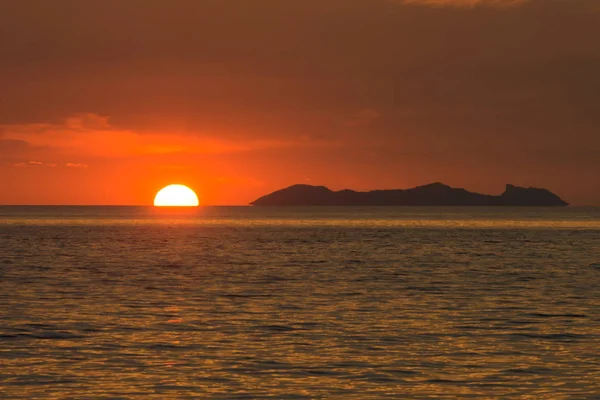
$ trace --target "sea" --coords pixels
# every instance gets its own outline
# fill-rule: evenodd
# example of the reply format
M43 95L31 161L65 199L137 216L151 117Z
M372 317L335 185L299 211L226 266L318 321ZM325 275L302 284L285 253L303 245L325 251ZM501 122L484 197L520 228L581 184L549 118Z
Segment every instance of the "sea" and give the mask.
M600 399L600 208L289 207L205 207L173 210L148 207L0 207L0 399L457 399L480 398L525 399Z

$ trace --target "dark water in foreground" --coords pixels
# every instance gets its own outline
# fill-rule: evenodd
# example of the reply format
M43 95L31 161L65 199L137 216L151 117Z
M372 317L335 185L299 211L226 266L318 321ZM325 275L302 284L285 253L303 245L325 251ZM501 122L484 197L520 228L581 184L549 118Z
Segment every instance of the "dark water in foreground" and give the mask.
M600 209L438 208L203 208L194 213L157 212L150 208L84 208L0 207L0 399L64 398L369 399L503 397L529 399L600 398Z

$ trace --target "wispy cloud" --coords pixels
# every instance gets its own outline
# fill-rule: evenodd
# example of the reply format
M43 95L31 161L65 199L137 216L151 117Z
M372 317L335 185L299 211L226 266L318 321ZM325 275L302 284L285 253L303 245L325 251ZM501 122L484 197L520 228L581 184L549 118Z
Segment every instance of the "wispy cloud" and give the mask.
M24 162L14 163L13 166L16 167L20 168L31 167L43 167L54 168L58 167L58 164L53 162L30 161L26 161L28 162ZM88 168L86 164L77 164L69 163L65 165L68 167L76 167L78 167L76 166Z
M196 132L139 132L114 126L109 122L108 118L94 114L84 114L69 117L61 124L20 124L0 126L4 133L4 138L40 148L44 148L57 157L65 158L76 157L85 159L91 157L114 158L149 155L186 154L222 154L264 149L308 145L315 144L300 140L284 139L254 138L235 139L215 132L208 133ZM75 163L70 163L69 167L74 167Z
M480 6L497 7L510 7L525 3L530 0L390 0L396 3L414 5L420 5L438 7L449 7L472 8Z
M49 167L56 167L56 164L52 163L46 163L39 161L28 161L26 162L21 162L13 164L13 166L18 167L40 167L44 166Z
M67 163L65 166L69 168L87 168L89 167L88 164L82 163Z

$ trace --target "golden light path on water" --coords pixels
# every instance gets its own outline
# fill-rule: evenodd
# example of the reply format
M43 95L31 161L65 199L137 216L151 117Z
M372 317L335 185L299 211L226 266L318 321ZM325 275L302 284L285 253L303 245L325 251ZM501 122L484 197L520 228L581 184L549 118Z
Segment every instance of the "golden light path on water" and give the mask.
M242 208L201 208L190 214L153 213L149 208L0 209L0 313L1 397L20 399L43 398L207 398L211 399L308 398L345 399L453 398L591 398L600 392L600 233L598 210L416 210L273 210Z
M250 219L246 220L234 219L204 218L193 219L179 216L165 216L161 219L154 218L129 220L117 219L87 219L77 218L65 220L47 219L28 219L4 218L0 222L4 224L53 225L154 225L158 223L167 223L176 225L235 226L277 226L332 227L385 228L438 228L493 229L533 229L537 228L558 229L600 229L600 221L546 221L512 220L425 220L421 219L415 220L355 220L299 219Z

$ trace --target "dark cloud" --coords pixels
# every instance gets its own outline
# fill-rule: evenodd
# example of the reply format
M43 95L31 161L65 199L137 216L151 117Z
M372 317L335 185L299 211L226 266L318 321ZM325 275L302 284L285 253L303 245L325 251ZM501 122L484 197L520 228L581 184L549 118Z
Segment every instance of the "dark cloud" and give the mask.
M22 160L23 157L27 157L29 152L32 150L32 146L27 142L23 140L6 139L2 139L2 136L0 132L0 165L4 164L9 165L15 162Z
M25 151L31 147L28 142L22 140L4 139L3 140L0 135L0 148L4 154L14 154L19 153Z

